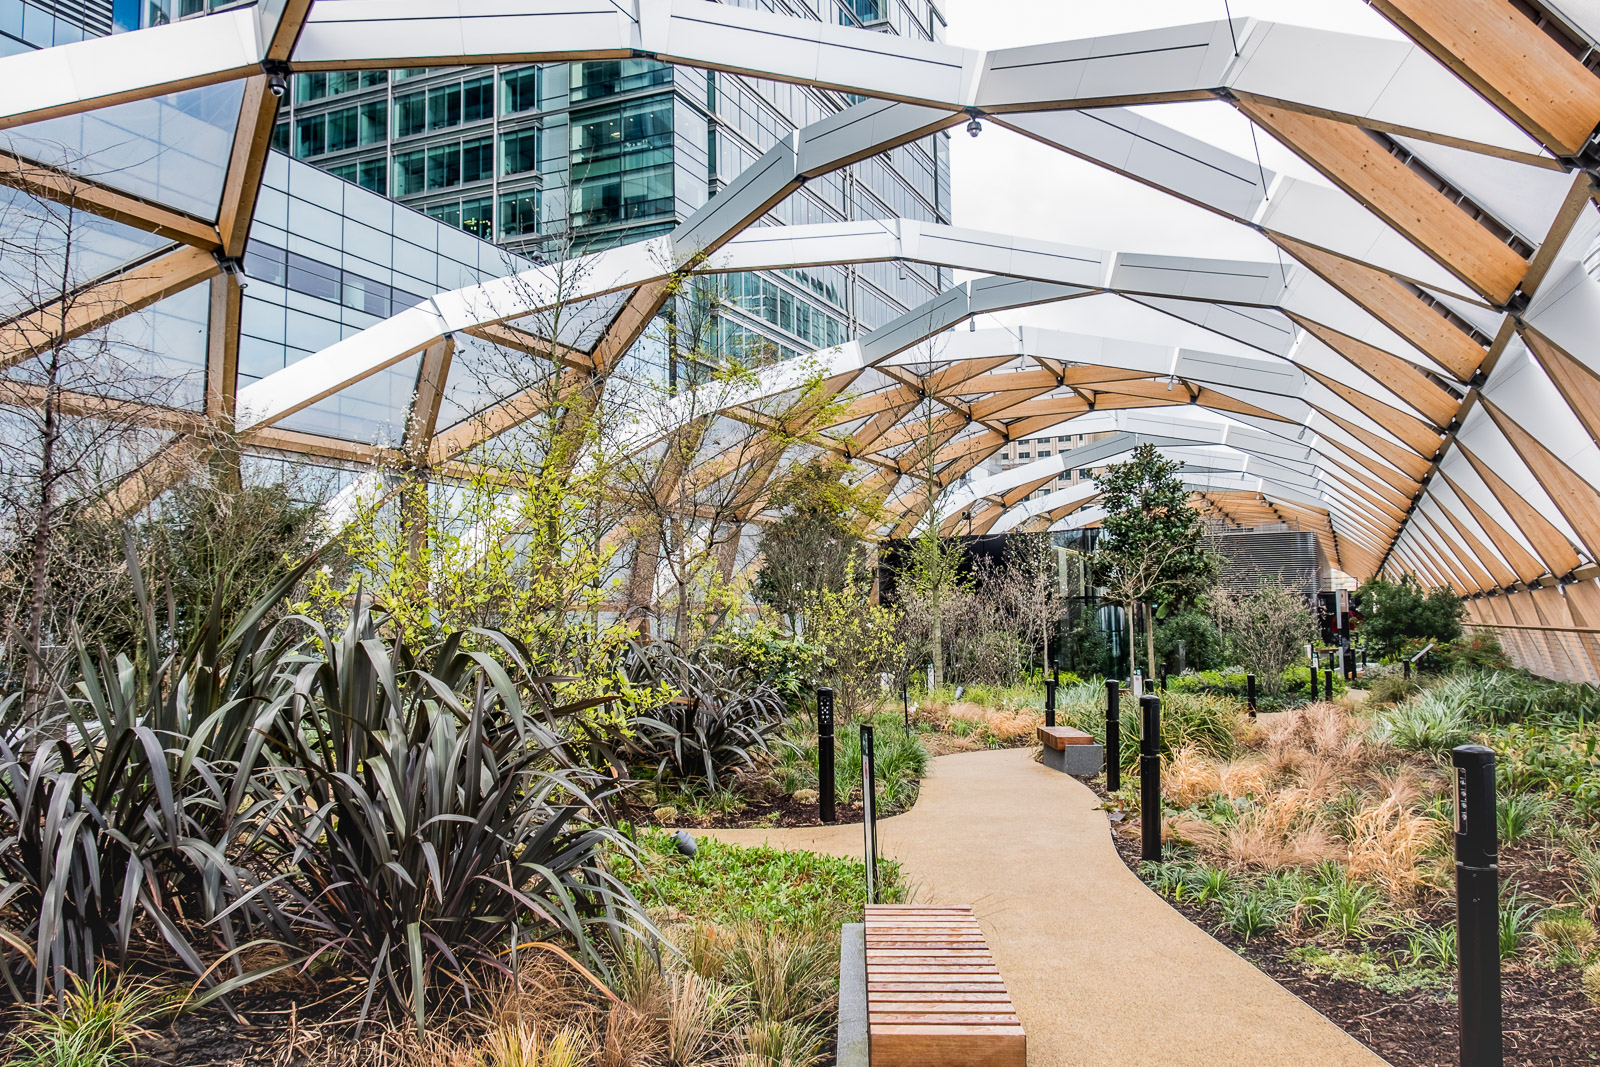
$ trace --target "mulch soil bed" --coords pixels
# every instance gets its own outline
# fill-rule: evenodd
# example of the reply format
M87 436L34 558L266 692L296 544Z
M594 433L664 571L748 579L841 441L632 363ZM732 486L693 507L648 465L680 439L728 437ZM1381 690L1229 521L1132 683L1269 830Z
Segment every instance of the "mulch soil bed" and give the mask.
M1308 943L1273 933L1245 941L1217 923L1216 915L1181 901L1167 903L1217 940L1226 945L1396 1067L1456 1067L1458 1060L1459 1019L1453 986L1393 995L1355 982L1310 971L1288 953ZM1554 973L1513 958L1502 966L1502 991L1505 1067L1564 1067L1600 1063L1600 1009L1591 1004L1580 990L1575 967ZM1137 874L1141 860L1138 825L1112 822L1112 838L1124 862ZM1372 939L1371 947L1399 950L1404 940L1396 936L1391 946ZM1099 779L1079 779L1104 796ZM1503 856L1508 867L1518 861L1514 849Z

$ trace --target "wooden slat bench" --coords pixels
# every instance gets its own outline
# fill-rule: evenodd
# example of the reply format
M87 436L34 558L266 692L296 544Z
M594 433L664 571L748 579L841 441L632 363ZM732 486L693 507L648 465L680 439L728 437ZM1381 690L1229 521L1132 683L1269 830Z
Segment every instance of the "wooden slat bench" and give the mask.
M1026 1037L970 906L936 907L913 905L871 905L865 909L865 939L870 1055L873 1067L1026 1067Z
M1039 726L1038 739L1043 749L1043 764L1053 769L1076 775L1092 775L1101 771L1104 760L1104 749L1090 734L1071 728L1059 726Z
M1038 739L1043 746L1057 750L1063 750L1070 745L1092 745L1096 742L1090 734L1071 728L1056 726L1039 726L1038 731Z

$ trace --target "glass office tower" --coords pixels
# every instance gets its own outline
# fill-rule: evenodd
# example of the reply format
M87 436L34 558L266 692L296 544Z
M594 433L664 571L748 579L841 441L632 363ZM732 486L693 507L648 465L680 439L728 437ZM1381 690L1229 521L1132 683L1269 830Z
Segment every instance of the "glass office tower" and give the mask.
M840 93L635 59L583 63L297 74L275 130L275 148L523 255L594 250L670 231L786 134L855 102ZM950 283L948 270L879 264L728 277L718 327L725 345L767 345L783 356L835 344L924 302ZM811 183L772 212L772 223L811 223L897 217L948 223L950 197L948 135L939 134ZM927 39L942 39L943 17L927 0L746 0L743 5Z
M0 56L80 41L138 27L140 23L140 0L0 0Z

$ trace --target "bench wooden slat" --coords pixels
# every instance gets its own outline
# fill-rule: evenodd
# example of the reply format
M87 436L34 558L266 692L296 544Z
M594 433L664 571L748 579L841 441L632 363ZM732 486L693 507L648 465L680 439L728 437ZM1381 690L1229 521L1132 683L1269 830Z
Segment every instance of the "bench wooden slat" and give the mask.
M987 943L969 906L945 907L873 905L865 913L865 946L870 1054L873 1067L1026 1067L1026 1037Z
M1045 746L1059 751L1074 745L1090 745L1095 743L1092 735L1072 728L1040 726L1037 729L1037 736L1040 743Z

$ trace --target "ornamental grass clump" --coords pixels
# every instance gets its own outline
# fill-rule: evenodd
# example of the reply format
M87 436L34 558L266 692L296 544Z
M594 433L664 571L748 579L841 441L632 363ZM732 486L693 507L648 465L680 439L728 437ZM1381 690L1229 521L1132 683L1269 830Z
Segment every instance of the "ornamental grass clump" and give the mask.
M1422 754L1442 754L1457 746L1471 743L1473 739L1473 726L1454 692L1431 690L1379 713L1375 718L1372 736L1379 742L1404 751Z
M786 704L782 693L743 664L729 661L714 645L685 650L667 641L646 645L631 642L622 658L621 669L631 689L672 694L648 711L630 718L631 738L627 754L632 762L648 767L658 781L670 780L714 790L729 783L736 772L754 767L757 756L768 752L768 739L784 723Z
M79 679L38 726L13 728L0 743L0 941L8 986L17 998L61 1003L73 984L138 952L156 966L179 964L198 976L191 1007L204 1006L278 973L330 973L353 979L345 1006L354 1018L406 1018L419 1031L440 1003L469 999L482 975L506 972L518 947L536 943L572 955L603 974L608 959L600 944L650 928L648 919L599 857L629 847L609 824L614 778L588 764L608 742L588 713L611 699L559 700L567 679L542 673L531 650L501 631L467 630L416 651L397 638L376 606L358 592L340 629L297 615L267 626L299 571L224 631L221 586L192 645L161 657L170 629L144 597L148 659L79 651Z

